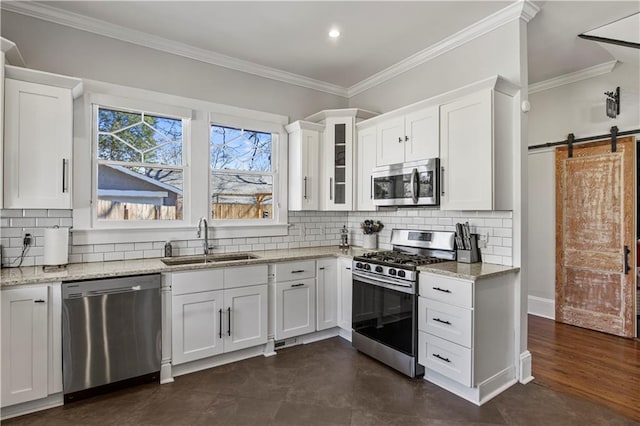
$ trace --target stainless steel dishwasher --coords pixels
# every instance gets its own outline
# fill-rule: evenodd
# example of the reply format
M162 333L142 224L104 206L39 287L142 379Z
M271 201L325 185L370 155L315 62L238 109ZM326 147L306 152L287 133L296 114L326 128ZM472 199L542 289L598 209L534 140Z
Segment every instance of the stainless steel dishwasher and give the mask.
M71 401L136 383L159 379L161 356L161 300L160 296L161 276L158 274L62 283L63 313L62 323L63 353L63 389L65 402Z

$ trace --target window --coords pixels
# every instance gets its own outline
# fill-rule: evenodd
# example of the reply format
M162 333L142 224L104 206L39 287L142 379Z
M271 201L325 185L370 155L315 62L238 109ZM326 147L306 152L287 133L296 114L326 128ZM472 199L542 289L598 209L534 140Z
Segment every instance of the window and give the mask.
M95 128L97 179L95 211L95 216L98 221L183 221L185 200L184 187L185 170L184 159L184 142L185 124L183 119L127 109L114 108L95 105Z
M210 178L211 216L213 220L232 220L245 219L262 221L274 219L275 181L277 181L272 161L274 150L274 134L258 131L211 124L210 129Z

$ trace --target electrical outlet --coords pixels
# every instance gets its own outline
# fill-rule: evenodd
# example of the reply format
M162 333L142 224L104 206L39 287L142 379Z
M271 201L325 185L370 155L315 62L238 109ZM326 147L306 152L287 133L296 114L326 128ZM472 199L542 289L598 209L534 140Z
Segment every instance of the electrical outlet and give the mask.
M31 246L33 239L31 234L29 233L25 233L23 240L23 245L27 247L30 246Z

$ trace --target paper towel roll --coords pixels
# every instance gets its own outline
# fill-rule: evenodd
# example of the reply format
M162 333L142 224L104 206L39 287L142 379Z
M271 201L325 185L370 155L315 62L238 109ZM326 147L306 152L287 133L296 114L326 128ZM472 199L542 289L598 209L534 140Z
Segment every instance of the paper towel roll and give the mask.
M68 254L69 228L46 228L44 231L44 266L59 265L66 265L68 262Z

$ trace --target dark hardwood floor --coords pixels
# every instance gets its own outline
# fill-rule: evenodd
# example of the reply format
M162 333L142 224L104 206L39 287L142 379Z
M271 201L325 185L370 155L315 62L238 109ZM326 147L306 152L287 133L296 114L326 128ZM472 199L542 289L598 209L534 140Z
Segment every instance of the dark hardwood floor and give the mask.
M552 320L530 315L529 320L528 348L532 355L534 383L544 386L559 392L565 392L592 401L601 403L634 420L640 422L640 339L627 339L556 322Z

